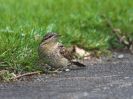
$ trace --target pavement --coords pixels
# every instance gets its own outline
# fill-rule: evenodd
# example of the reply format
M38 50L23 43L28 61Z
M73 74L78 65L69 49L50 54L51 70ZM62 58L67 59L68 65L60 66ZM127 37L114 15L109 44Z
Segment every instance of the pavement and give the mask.
M85 61L86 66L88 67L84 68L68 71L70 72L63 72L53 76L49 75L41 75L37 77L35 77L31 80L25 81L21 81L6 83L1 83L0 86L0 99L133 99L133 56L129 53L116 53L110 58L104 58L100 61L95 63L91 63L90 61Z

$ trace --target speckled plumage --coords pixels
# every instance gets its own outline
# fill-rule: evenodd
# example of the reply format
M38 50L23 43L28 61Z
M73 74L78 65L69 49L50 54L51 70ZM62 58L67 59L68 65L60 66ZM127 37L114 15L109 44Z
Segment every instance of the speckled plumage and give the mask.
M57 69L58 68L67 68L67 66L69 66L72 62L71 63L72 55L73 50L69 51L62 45L58 42L58 37L56 33L49 33L45 35L42 41L39 46L38 51L40 59L42 60L47 64L53 68ZM80 65L84 66L82 64L78 64L76 65Z
M39 46L39 53L40 59L41 59L47 64L53 68L58 68L67 67L65 66L69 65L69 61L60 54L60 51L58 47L58 43L53 46L49 46L45 45Z

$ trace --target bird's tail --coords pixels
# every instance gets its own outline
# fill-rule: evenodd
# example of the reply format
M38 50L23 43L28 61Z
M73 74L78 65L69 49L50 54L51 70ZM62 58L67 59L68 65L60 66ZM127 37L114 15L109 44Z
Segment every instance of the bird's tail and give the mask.
M71 61L72 63L73 64L79 67L85 67L87 66L82 63L77 61Z

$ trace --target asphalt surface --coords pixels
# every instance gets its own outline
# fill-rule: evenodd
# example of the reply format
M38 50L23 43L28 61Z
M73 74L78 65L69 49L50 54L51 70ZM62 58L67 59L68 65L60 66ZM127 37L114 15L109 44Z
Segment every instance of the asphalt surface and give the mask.
M125 53L123 55L125 56L121 57L118 56L122 54L120 53L116 53L112 58L103 58L101 62L91 64L88 60L84 63L87 64L87 67L82 69L72 70L68 72L63 72L54 76L48 75L43 75L36 77L30 81L21 81L9 83L0 84L0 99L133 99L133 56L129 53Z

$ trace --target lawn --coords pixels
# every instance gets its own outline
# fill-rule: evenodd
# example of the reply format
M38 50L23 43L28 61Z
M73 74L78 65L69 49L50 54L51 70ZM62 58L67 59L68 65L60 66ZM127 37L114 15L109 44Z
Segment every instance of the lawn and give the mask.
M61 39L64 45L68 45L75 44L86 49L91 51L96 50L103 52L113 47L121 47L116 41L116 37L111 32L112 30L108 27L106 22L105 17L111 21L114 27L118 28L125 32L127 36L132 36L133 28L133 4L132 0L56 0L58 1L52 0L0 0L0 69L7 69L11 72L14 72L15 74L24 72L35 71L39 70L39 69L36 63L38 58L37 50L40 39L45 33L53 31L58 33L62 35Z

